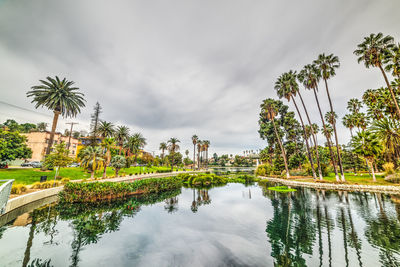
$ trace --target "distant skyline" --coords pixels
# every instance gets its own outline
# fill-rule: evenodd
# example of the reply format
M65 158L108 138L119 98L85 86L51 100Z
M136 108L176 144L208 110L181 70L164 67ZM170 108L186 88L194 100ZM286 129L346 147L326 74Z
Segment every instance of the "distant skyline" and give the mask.
M147 139L146 151L158 153L159 143L175 137L181 140L181 153L193 147L190 138L194 134L211 142L209 154L242 154L244 150L254 150L264 148L266 144L258 135L258 116L262 100L268 97L277 98L274 88L275 79L282 73L291 70L300 70L304 65L312 62L321 53L338 55L341 65L336 75L329 82L334 107L339 116L338 127L339 141L346 144L349 140L349 131L342 126L341 119L346 112L347 101L354 96L359 98L366 89L384 86L384 81L378 69L366 69L363 64L358 64L353 52L363 38L371 33L382 32L400 42L399 18L400 0L274 1L89 1L20 1L2 0L0 6L0 123L9 118L21 122L52 122L52 112L45 109L35 109L25 93L42 78L59 75L75 82L85 95L88 104L76 118L61 119L57 131L64 132L68 127L65 123L71 121L79 122L75 129L89 130L90 118L94 104L98 101L104 109L100 119L131 127L131 132L141 132ZM312 92L303 92L313 122L320 123ZM329 109L325 89L322 85L319 93L324 114ZM293 110L293 106L282 100Z

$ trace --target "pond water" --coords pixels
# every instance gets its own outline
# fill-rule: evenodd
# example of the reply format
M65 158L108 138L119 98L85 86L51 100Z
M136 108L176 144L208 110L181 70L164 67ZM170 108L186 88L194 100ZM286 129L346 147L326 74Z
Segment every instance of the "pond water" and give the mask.
M91 207L79 205L47 205L21 215L0 228L0 266L28 266L33 263L49 263L43 266L317 266L400 266L400 197L381 194L318 191L300 188L295 192L281 193L254 185L228 184L227 186L200 190L187 188L141 199L129 199Z

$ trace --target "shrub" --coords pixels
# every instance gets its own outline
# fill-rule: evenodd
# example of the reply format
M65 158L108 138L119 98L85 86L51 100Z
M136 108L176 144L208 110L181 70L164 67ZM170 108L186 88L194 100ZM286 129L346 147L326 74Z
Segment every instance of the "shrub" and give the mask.
M61 184L65 184L69 182L71 180L68 178L65 178L61 179L60 183L61 181Z
M392 183L400 183L400 174L398 174L394 173L396 174L391 174L384 178L385 181Z
M11 189L11 194L20 194L27 191L27 187L25 185L21 184L16 184L18 185L13 185Z
M255 172L256 175L259 176L266 176L271 175L271 174L273 171L272 166L269 164L262 164L258 166Z
M390 162L388 162L382 165L382 168L383 166L385 172L385 176L388 175L394 174L395 172L394 164Z
M307 163L303 165L304 170L307 175L312 176L312 171L311 164L309 163ZM323 177L328 175L328 168L326 164L321 163L321 169ZM317 176L319 175L318 172L318 168L317 164L313 164L315 165L315 171Z

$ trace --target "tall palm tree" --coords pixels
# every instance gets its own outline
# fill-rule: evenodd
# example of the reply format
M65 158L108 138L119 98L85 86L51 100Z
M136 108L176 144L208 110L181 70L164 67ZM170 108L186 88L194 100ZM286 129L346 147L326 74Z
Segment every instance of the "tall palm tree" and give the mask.
M120 148L119 153L120 156L121 154L121 153L125 140L126 142L129 136L129 128L125 126L118 126L115 132L114 138L115 136L116 141Z
M390 161L396 162L400 155L400 124L397 120L393 120L386 117L382 119L374 121L371 126L370 131L376 134L377 138L381 141L384 146L384 152L386 152L387 160Z
M320 71L315 65L309 64L308 64L301 70L298 76L299 81L303 84L305 88L309 90L313 90L320 116L323 126L323 132L327 134L326 126L322 113L317 94L318 86L319 81L321 76ZM325 134L331 158L332 163L337 181L340 181L336 166L336 162L334 154L332 150L331 143L327 135Z
M399 44L395 45L390 49L388 54L386 55L384 63L386 64L385 70L387 71L391 71L393 76L396 77L400 78L400 43L397 43Z
M264 115L266 120L272 122L275 134L281 150L282 155L284 162L286 173L286 177L290 179L290 175L287 160L286 153L284 148L276 126L275 123L275 117L276 117L278 113L278 109L276 103L274 99L268 99L264 100L261 106L263 114Z
M180 143L180 140L176 138L172 137L174 138L170 138L167 143L168 143L168 149L170 153L171 157L171 171L173 171L174 164L175 158L175 154L180 148L178 143Z
M111 122L104 121L100 121L100 123L97 130L98 134L103 138L109 138L114 136L115 132L115 127L113 123Z
M352 113L358 113L362 107L362 102L356 98L353 98L349 100L347 104L347 109Z
M165 150L167 150L167 144L165 142L161 142L163 143L160 143L159 149L162 151L161 156L162 163L164 166L164 160Z
M356 154L358 154L366 159L368 167L370 167L372 174L374 183L376 180L373 164L375 159L382 153L383 147L377 135L369 131L362 131L352 138L352 145Z
M308 156L311 166L312 170L313 178L316 179L316 175L314 165L313 159L311 154L309 145L305 126L300 112L294 97L295 97L299 90L297 81L296 80L296 72L290 71L290 72L282 74L275 83L275 89L279 98L286 98L289 103L291 99L294 104L302 126L303 132L303 136L306 143L306 147ZM320 179L322 179L322 173L320 173Z
M334 111L333 106L329 91L328 86L327 80L336 75L336 69L340 67L340 63L338 57L331 54L330 55L320 54L317 59L313 62L319 69L322 75L325 85L326 91L328 98L330 107L330 111L333 115ZM336 120L334 120L332 126L333 127L336 146L338 160L341 176L342 181L345 181L343 166L339 147L338 138L336 127Z
M342 122L344 126L350 130L351 138L353 138L353 128L354 128L356 123L355 118L357 114L357 113L353 114L347 114L342 118ZM353 155L352 151L351 153L352 157L352 160L354 172L355 173L357 172L356 165Z
M195 159L196 145L199 139L197 135L193 135L192 137L193 149L194 147L193 154L193 169L194 169L196 165L195 163L196 163Z
M106 178L106 170L111 161L111 150L115 145L115 139L113 138L104 138L102 141L101 146L103 147L104 151L104 161L103 178Z
M91 177L93 180L95 171L102 168L104 164L103 152L100 146L87 146L82 152L80 155L81 157L81 163L83 167L91 171Z
M202 142L203 141L199 140L197 142L197 166L198 164L197 168L200 169L200 155L202 146Z
M58 120L60 114L64 117L75 117L81 110L81 108L85 106L84 94L78 91L79 87L73 87L74 81L67 81L65 77L62 81L56 75L55 78L47 77L46 80L40 80L41 84L30 88L33 90L27 92L27 97L33 97L32 103L35 102L35 108L41 107L45 107L50 110L52 110L54 114L53 119L49 142L46 151L46 155L49 154L53 143Z
M209 140L205 140L203 146L204 144L204 149L206 154L205 157L206 160L205 161L206 168L208 168L208 150L210 145L210 141Z
M366 68L373 67L377 67L380 69L392 97L392 100L395 105L398 118L400 118L400 109L397 102L393 89L389 81L384 69L384 63L387 62L387 59L390 52L394 47L394 38L390 36L385 36L381 33L376 34L370 34L370 36L364 38L364 41L358 45L356 50L353 52L358 58L358 63L363 62Z

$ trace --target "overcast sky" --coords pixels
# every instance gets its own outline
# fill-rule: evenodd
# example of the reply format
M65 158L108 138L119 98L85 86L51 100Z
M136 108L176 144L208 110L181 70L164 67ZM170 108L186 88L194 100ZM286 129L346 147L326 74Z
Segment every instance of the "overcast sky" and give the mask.
M360 97L364 89L381 87L384 82L377 69L368 69L358 64L352 52L363 37L380 31L393 36L400 42L400 0L271 1L215 1L172 1L53 1L39 1L0 0L0 122L10 117L20 122L36 122L45 121L51 124L52 113L45 109L35 110L25 93L42 78L56 75L75 81L85 95L88 104L74 120L80 122L76 129L89 129L90 113L97 100L103 108L101 119L130 127L131 132L141 132L149 140L145 150L158 152L159 143L173 137L181 139L181 151L192 148L190 138L194 134L211 142L210 153L240 153L244 150L263 148L266 143L258 135L259 104L267 97L276 97L273 85L280 74L291 69L298 70L313 60L321 53L333 53L339 57L341 64L336 76L329 81L334 107L341 118L346 112L346 103L350 97ZM303 92L313 121L319 122L317 109L311 92ZM346 143L349 139L349 132L339 123L339 140ZM320 96L324 112L328 111L326 92L320 89ZM64 131L68 118L59 122L58 131Z

